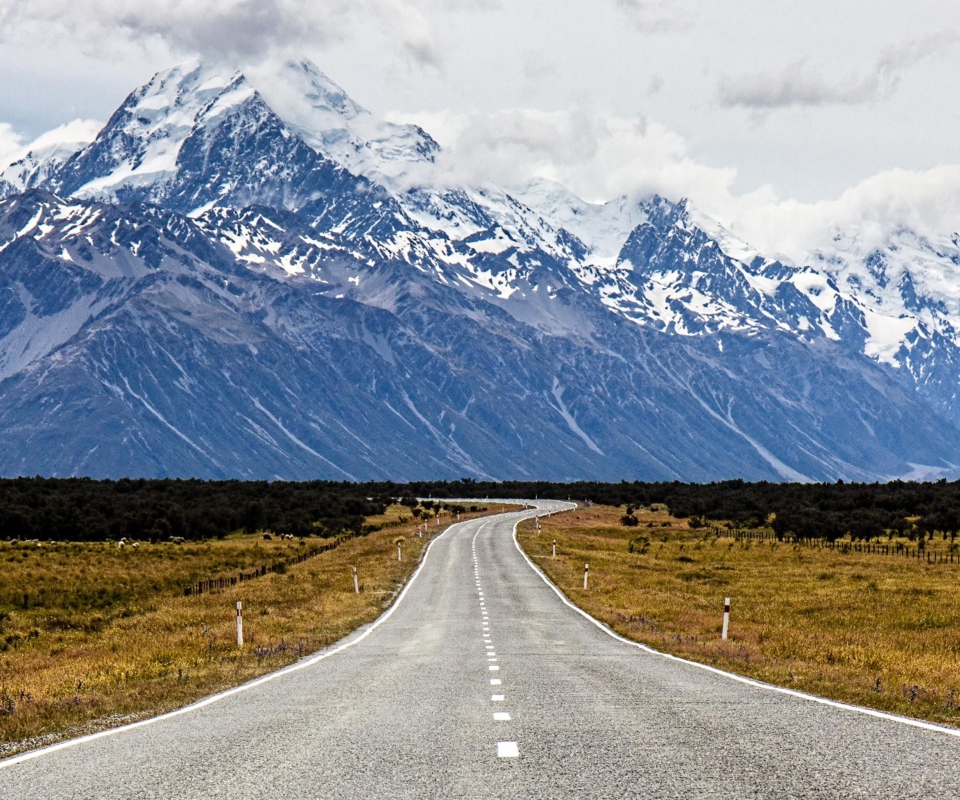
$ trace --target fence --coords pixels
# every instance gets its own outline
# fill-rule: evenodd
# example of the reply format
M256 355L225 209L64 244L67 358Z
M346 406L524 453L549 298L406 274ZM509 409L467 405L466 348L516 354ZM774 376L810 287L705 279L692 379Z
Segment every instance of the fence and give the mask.
M249 580L256 579L277 571L278 564L259 566L249 573L240 572L236 575L220 577L202 580L184 589L184 596L199 595L222 589L231 587ZM353 536L342 536L329 543L315 547L308 551L287 558L280 562L284 568L298 564L311 558L334 549Z
M927 563L960 563L960 554L952 551L933 551L920 547L912 547L899 543L886 545L877 543L857 541L851 542L832 541L823 539L803 539L788 537L778 540L774 533L761 531L748 531L734 530L733 535L737 541L775 541L820 549L828 549L840 553L849 553L853 552L888 556L893 555L921 560L926 559Z

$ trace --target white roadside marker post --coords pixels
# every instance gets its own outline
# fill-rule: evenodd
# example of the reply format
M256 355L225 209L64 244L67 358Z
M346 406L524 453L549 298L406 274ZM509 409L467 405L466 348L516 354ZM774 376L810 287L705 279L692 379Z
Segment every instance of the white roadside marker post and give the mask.
M242 648L243 644L243 633L242 610L242 604L240 600L238 600L236 606L236 619L237 641L237 645Z
M355 589L355 593L359 593L357 569L354 565L353 570L353 581Z
M554 537L552 544L552 558L556 558L556 540Z
M728 631L730 608L730 597L725 598L722 631L722 640L727 640L728 636Z
M401 546L399 542L397 544L397 553L398 561L401 561Z
M584 590L588 589L587 588L588 582L588 577L589 565L585 563L583 586Z

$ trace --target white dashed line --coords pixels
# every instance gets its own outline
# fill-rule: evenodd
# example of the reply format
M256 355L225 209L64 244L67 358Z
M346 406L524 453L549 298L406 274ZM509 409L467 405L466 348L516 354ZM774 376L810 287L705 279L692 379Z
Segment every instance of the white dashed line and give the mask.
M494 679L490 679L490 684L493 685L502 685L502 683L501 679L497 678L492 678Z
M501 694L495 694L491 696L491 701L494 702L501 702L503 701L505 696Z
M496 712L492 715L495 721L510 721L511 719L510 714L506 712Z
M497 671L499 670L499 666L497 665L490 665L488 668L489 671Z
M515 758L519 757L519 751L517 742L509 741L497 742L497 755L501 758Z

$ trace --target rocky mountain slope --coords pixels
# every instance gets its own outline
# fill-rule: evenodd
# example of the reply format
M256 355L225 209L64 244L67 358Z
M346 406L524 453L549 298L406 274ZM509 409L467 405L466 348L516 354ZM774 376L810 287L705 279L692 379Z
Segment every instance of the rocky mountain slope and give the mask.
M931 242L897 231L884 251L864 252L853 240L800 266L765 258L684 202L657 197L593 206L544 181L513 192L490 186L451 186L430 176L439 145L421 128L379 122L308 62L286 64L259 91L242 73L225 74L194 62L161 73L128 97L93 142L67 153L31 154L0 176L0 446L2 474L377 478L487 477L829 480L954 475L959 462L958 242Z

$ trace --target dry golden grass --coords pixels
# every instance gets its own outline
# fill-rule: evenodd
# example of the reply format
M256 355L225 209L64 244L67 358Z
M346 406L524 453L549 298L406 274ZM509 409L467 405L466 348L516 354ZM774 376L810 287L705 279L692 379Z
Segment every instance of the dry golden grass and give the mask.
M61 738L169 710L276 669L337 640L374 619L390 604L417 564L429 537L418 538L409 510L391 506L386 515L367 522L396 524L285 569L214 593L185 597L182 589L199 579L226 576L251 567L275 563L324 542L307 538L306 543L241 535L199 544L147 544L119 549L116 543L38 545L0 544L0 757ZM235 601L244 602L244 649L236 647ZM450 524L452 513L443 512L440 526L430 522L430 537ZM352 567L357 566L362 592L354 593ZM403 561L397 561L397 539L402 539Z
M960 723L960 564L934 564L898 556L838 552L778 543L739 542L702 530L694 530L663 512L637 511L640 527L628 528L618 524L624 509L594 506L543 520L543 531L538 537L529 522L520 527L519 540L524 549L574 602L621 634L670 653L775 684L847 702L952 725ZM725 643L720 638L724 597L732 597L730 637ZM629 552L629 540L645 535L651 542L645 554ZM582 588L584 563L590 563L588 590ZM557 538L557 559L550 558L551 539Z

